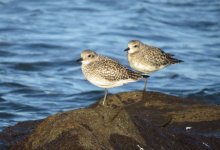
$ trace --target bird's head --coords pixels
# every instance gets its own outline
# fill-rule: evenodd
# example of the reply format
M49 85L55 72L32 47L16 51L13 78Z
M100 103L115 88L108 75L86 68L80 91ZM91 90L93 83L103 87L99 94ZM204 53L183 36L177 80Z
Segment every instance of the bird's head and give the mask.
M89 49L85 50L81 53L81 58L76 61L79 61L83 63L81 64L88 64L96 60L98 56L98 55L95 51L91 50L87 50Z
M133 53L138 52L143 44L143 43L138 40L132 40L128 42L128 48L127 48L123 51L128 51L128 53Z

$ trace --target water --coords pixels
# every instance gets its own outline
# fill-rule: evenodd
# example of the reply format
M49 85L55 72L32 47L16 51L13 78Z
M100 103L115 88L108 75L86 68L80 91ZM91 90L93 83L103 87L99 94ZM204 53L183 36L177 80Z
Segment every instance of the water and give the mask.
M211 104L220 104L220 4L220 0L189 0L184 2L159 0L128 1L108 0L104 1L98 0L87 0L73 1L65 0L61 1L47 0L29 1L31 0L0 0L0 129L20 121L39 119L55 113L87 106L103 96L103 90L92 85L86 81L80 69L80 65L74 61L79 58L81 51L87 48L95 49L99 53L118 59L123 64L128 65L126 55L123 50L127 47L127 42L132 39L137 39L149 44L155 45L163 49L167 52L175 54L177 58L184 60L182 64L174 65L152 75L148 83L149 89L179 96L192 98L207 102ZM139 81L122 87L111 89L109 93L115 93L125 91L139 90L143 88L143 82Z

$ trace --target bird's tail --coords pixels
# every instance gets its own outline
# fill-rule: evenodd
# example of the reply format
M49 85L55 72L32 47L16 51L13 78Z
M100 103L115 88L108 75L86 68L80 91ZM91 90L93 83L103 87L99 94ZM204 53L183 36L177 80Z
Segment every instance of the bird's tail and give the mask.
M179 63L184 62L184 61L174 58L171 58L170 61L171 64Z
M146 75L142 75L142 78L149 78L151 76Z
M128 69L129 77L134 80L138 80L144 78L148 78L151 76L146 75L142 75L141 73L129 70Z
M138 80L143 78L143 75L137 72L130 70L128 70L128 74L130 79L134 80Z

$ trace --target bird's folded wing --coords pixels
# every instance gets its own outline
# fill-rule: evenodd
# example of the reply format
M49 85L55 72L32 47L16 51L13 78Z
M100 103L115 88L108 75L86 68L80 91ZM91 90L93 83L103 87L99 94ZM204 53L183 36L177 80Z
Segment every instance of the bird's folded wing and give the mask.
M95 67L96 65L95 70L99 72L99 74L101 77L106 79L107 80L111 81L120 80L124 80L129 78L129 74L127 69L122 65L120 64L116 61L109 59L99 60L95 65L94 63Z

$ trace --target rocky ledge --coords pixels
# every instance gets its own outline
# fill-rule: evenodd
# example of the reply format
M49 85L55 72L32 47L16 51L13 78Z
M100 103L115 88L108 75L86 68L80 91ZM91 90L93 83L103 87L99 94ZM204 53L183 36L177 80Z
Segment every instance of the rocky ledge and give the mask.
M100 101L86 108L60 113L50 116L43 120L23 122L11 127L6 128L0 135L0 149L25 150L39 149L55 150L72 150L106 150L110 149L119 150L123 149L126 150L182 150L215 150L220 149L220 106L209 105L156 92L148 92L144 93L138 92L131 92L121 93L109 96L106 102L106 106L102 106Z

